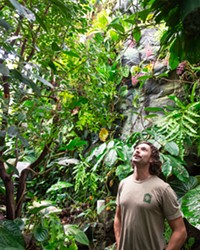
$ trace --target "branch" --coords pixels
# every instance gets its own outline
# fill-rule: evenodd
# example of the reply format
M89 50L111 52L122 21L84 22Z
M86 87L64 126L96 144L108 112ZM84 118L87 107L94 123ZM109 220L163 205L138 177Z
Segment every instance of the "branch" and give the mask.
M35 52L36 47L35 49L35 47L37 36L39 33L41 26L42 25L39 25L34 35L32 33L32 47L31 51L26 60L28 62L30 61L33 56ZM48 11L50 6L46 6L48 7L46 8L44 13L43 18L48 14ZM32 26L31 29L29 30L32 30Z
M10 100L10 91L9 86L8 79L7 75L2 77L3 82L4 98L3 108L3 112L1 120L2 120L1 125L0 131L2 132L3 136L0 137L0 176L3 181L5 187L6 193L5 197L6 207L6 213L7 219L13 220L15 216L14 210L15 212L14 193L14 185L12 181L12 175L7 174L2 157L4 152L5 144L6 131L8 124L8 116L9 116L8 112Z
M49 152L51 150L49 150L52 143L52 139L48 144L46 144L43 150L39 156L34 162L30 164L28 168L24 169L21 173L20 177L19 178L18 188L17 192L16 203L15 218L19 217L21 216L21 212L22 206L24 200L24 196L26 189L26 182L27 176L29 171L37 166L43 161L45 157Z
M14 186L11 177L6 173L6 169L5 169L3 161L0 161L0 177L2 178L6 191L5 199L6 207L6 215L7 219L11 220L15 219L15 215L14 210L15 212L14 194Z

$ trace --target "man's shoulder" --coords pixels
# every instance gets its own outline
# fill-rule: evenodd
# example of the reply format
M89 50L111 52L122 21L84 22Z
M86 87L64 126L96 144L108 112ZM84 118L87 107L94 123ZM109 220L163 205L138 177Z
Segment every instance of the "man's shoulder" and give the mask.
M158 187L166 188L170 185L168 183L163 180L159 177L155 175L154 177L153 175L152 182Z
M130 175L123 179L125 181L133 180L133 174L130 174Z
M133 180L133 174L130 175L121 180L121 184L126 183Z

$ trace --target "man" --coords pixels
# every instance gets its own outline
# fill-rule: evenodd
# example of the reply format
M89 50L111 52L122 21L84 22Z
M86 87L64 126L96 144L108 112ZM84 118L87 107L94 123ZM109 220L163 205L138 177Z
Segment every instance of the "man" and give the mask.
M154 145L149 142L141 142L136 145L132 158L132 165L134 169L134 173L123 180L121 182L118 189L116 214L114 221L114 228L116 241L118 250L179 250L186 239L187 235L181 212L174 192L169 185L158 177L161 169L161 163L158 150ZM171 236L167 246L165 244L165 240L163 235L164 231L164 222L166 218L172 230Z

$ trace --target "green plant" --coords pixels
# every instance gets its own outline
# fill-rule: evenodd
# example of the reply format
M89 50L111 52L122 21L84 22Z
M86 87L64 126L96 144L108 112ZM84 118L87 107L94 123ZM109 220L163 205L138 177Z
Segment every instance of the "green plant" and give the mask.
M80 201L85 200L91 201L90 202L94 201L94 197L96 197L96 194L95 196L98 186L98 184L101 178L100 177L90 166L83 158L82 159L79 164L76 165L73 169L74 179L75 183L74 188L77 195L77 199Z
M19 221L19 220L12 221L8 220L4 220L0 221L0 249L2 249L25 250L25 245L24 238L22 232L22 228L20 228Z
M115 250L116 248L116 243L114 243L114 244L105 248L104 250Z
M173 150L170 150L170 153L178 155L183 159L185 151L186 144L190 144L195 143L197 146L197 151L199 151L199 129L200 129L198 120L200 116L199 114L200 104L197 97L197 102L195 98L195 93L196 83L195 83L190 96L189 100L182 101L176 96L169 96L169 99L173 100L175 106L167 106L163 108L159 108L149 107L144 109L147 111L153 113L152 117L160 117L154 123L151 129L146 130L153 134L154 138L161 141L172 142L174 141L178 146L174 146ZM158 112L162 112L162 115L154 114ZM149 116L147 114L147 119Z
M165 135L166 139L167 140L171 140L171 141L175 140L178 145L180 149L180 156L183 157L184 153L184 144L189 136L193 141L199 141L199 124L198 122L200 115L199 116L200 103L199 101L186 104L184 103L179 99L175 96L169 96L169 98L173 100L175 102L176 106L176 107L171 110L167 111L165 111L165 115L157 122L157 124L159 128L158 133Z
M199 30L196 20L199 14L199 0L193 2L186 0L183 2L179 0L174 1L160 0L140 0L147 13L153 13L154 21L158 24L165 21L167 28L161 38L161 49L170 49L170 64L173 69L177 67L178 63L184 60L188 60L192 63L199 63L199 53L200 53L198 45L200 40L198 29Z
M73 29L73 33L79 34L81 25L81 33L86 32L87 18L82 18L83 14L90 11L86 1L81 1L78 6L72 2L52 1L41 3L36 0L32 1L20 2L14 0L10 1L7 0L2 3L0 16L2 37L0 38L1 42L1 63L2 67L0 67L1 81L0 95L1 95L0 129L1 133L0 142L0 176L3 181L5 187L6 213L7 218L11 220L21 216L26 186L26 181L30 172L38 171L39 168L45 172L48 161L45 156L51 157L51 149L57 150L56 144L60 142L59 133L64 132L67 119L67 128L71 127L71 123L74 119L70 109L60 111L63 103L59 98L59 94L64 85L55 83L61 81L57 70L54 61L58 56L59 50L63 51L69 37L71 37L71 31L66 29L66 25ZM28 168L22 170L21 174L16 178L12 175L17 173L17 166L19 159L30 158L29 155L33 156ZM6 165L7 159L14 159L14 163L7 170ZM14 193L15 186L18 188Z
M101 190L102 194L107 192L106 185L107 179L112 171L117 168L116 173L119 178L123 178L121 177L127 175L133 170L130 163L130 155L132 146L127 143L117 139L113 139L108 142L105 142L96 147L91 151L85 159L81 157L81 161L74 168L75 187L75 191L84 194L82 198L90 195L93 197L97 197L96 194L97 188ZM100 196L100 193L97 194Z
M184 249L186 250L190 250L194 243L195 243L195 239L192 237L190 237L184 245Z
M53 201L51 202L57 202L55 203L59 206L64 206L65 203L67 198L69 198L69 193L68 188L72 187L74 185L70 183L62 181L58 181L58 182L54 184L48 189L47 189L46 193L49 194L49 200ZM71 199L73 200L72 197Z
M199 193L200 189L200 185L199 185L194 188L188 191L181 199L181 207L184 215L190 223L191 224L198 229L200 229L200 208L200 197Z
M199 194L200 186L200 176L190 176L187 182L181 181L178 179L169 182L169 183L176 193L181 205L181 208L185 218L189 221L189 223L198 229L200 229L200 222L199 224L200 218L199 214L200 208L199 204L200 198ZM190 246L194 243L192 239L190 239L190 241L186 244L185 245L186 249L190 249L189 246Z
M189 177L189 174L185 167L185 163L178 155L174 156L167 153L163 154L161 152L161 158L163 162L162 167L162 172L166 178L166 180L169 176L173 175L177 177L177 178L183 182L187 182Z
M89 241L87 237L83 231L79 227L75 225L68 225L70 224L64 225L62 224L60 219L57 214L62 210L55 207L51 202L44 201L42 202L34 202L32 207L29 208L30 219L28 220L25 229L26 234L31 230L33 234L38 246L40 246L45 250L52 250L56 249L60 250L69 249L74 249L74 250L78 249L76 242L86 245L89 245ZM33 227L33 229L30 228Z
M70 177L70 171L57 163L55 158L60 157L77 158L88 145L88 141L92 141L93 133L97 134L103 126L112 130L116 126L115 121L121 117L115 112L115 106L118 101L117 90L123 76L123 72L113 44L112 37L106 37L100 31L89 36L88 31L94 17L90 18L92 7L87 0L82 0L78 3L57 0L45 1L41 4L38 0L22 2L6 0L2 3L0 17L0 25L2 29L1 44L1 65L0 69L1 79L0 95L1 99L0 126L0 176L5 187L6 213L8 219L14 219L21 216L24 207L27 180L31 191L27 193L31 199L35 196L43 195L50 186L55 183L52 176L58 177L61 182L66 170ZM18 173L17 166L19 161L24 161L28 159L29 166ZM89 182L94 184L96 180L94 175L90 175ZM13 163L6 168L7 161L12 159ZM100 18L100 27L104 21ZM13 175L17 173L17 179ZM36 177L32 182L32 176ZM36 190L39 185L40 189Z

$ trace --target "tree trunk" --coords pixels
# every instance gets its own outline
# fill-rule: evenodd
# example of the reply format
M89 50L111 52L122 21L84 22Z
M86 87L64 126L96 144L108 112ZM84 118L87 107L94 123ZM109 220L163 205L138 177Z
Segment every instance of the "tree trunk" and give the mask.
M5 187L6 193L5 201L6 209L6 213L7 219L11 220L15 219L15 211L14 192L14 185L12 181L12 174L7 174L4 164L3 157L3 155L5 147L5 140L8 123L8 117L9 113L8 113L10 101L10 90L7 76L3 76L2 79L2 83L4 90L4 101L2 106L3 108L3 112L1 120L2 120L0 129L2 134L0 138L0 176L2 179Z
M11 220L15 219L15 210L14 193L14 187L11 176L7 174L5 169L4 164L1 160L0 163L0 176L2 179L3 180L6 191L5 197L6 207L6 215L7 219Z
M16 218L21 216L21 211L24 199L24 197L26 189L26 181L28 173L29 170L30 172L30 169L34 169L37 166L43 161L45 157L49 152L50 146L52 142L52 141L45 145L45 146L43 150L39 156L35 161L36 162L31 163L28 168L23 170L19 178L19 182L18 186L16 202L17 205L16 206L15 216Z

